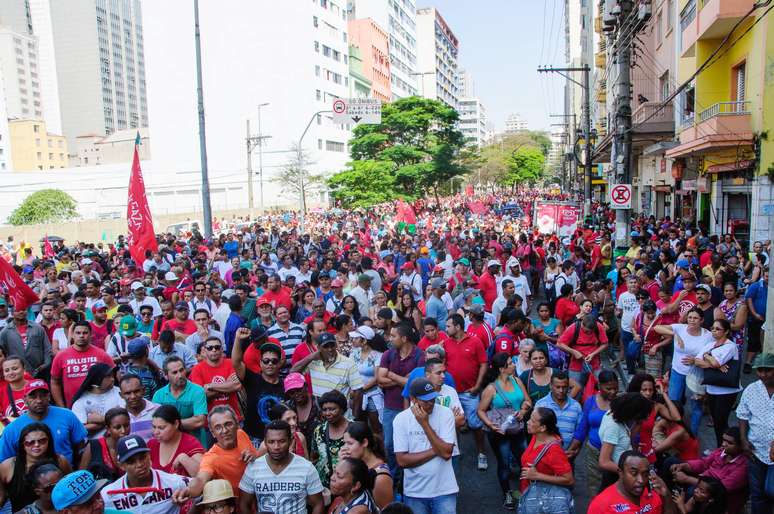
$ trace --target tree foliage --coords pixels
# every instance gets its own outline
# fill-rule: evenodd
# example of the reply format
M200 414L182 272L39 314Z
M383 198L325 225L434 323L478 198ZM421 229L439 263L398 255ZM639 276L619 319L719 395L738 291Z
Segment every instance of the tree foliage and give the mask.
M77 206L76 202L70 195L63 191L55 189L44 189L31 194L12 212L8 219L8 223L12 225L26 225L59 222L66 221L78 217Z
M303 203L302 208L305 214L307 210L307 205L310 195L321 191L324 184L324 179L322 175L314 175L308 172L308 167L314 163L310 161L308 152L300 151L298 145L295 144L291 146L292 151L287 161L274 176L271 180L279 185L282 193L287 194L295 200L300 202L303 198Z
M479 150L477 159L469 165L470 175L470 180L486 187L508 186L512 187L524 182L533 182L542 176L545 160L551 149L551 140L544 132L530 131L525 131L505 136ZM539 162L540 170L535 168Z
M463 147L464 137L456 127L459 118L457 112L440 101L416 97L409 97L382 106L382 123L374 125L359 125L353 131L353 137L350 143L352 161L348 169L336 174L327 181L333 197L349 207L351 201L362 207L397 198L413 199L430 194L437 196L440 187L447 181L463 174L467 170L460 159L460 152Z
M542 152L537 148L529 146L523 146L510 155L506 160L507 172L500 179L500 185L507 186L513 188L518 185L523 183L527 183L531 185L541 177L544 166L545 158Z

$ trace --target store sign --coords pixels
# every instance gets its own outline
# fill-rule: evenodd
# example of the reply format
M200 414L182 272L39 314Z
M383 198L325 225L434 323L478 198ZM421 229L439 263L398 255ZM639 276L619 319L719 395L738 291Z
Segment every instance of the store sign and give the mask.
M687 191L696 191L697 189L697 181L695 180L683 180L682 183L683 189Z
M709 192L709 181L708 177L701 177L696 180L697 187L697 191L701 193L705 193Z

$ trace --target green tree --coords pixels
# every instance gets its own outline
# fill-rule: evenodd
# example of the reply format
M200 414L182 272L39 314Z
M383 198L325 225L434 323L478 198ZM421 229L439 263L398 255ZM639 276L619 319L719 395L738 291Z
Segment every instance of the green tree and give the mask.
M429 194L438 197L439 188L450 179L464 174L466 169L460 161L460 154L464 141L463 135L456 127L459 118L457 112L440 101L416 97L408 97L382 106L382 123L371 125L359 125L353 131L353 137L350 143L352 161L348 169L334 175L328 182L329 186L335 189L334 197L359 202L362 207L379 197L385 200L400 198L413 199ZM363 179L378 191L375 195L366 195ZM364 170L378 171L376 177L363 176ZM383 183L374 184L376 178Z
M76 201L68 194L58 189L44 189L29 195L11 214L8 219L8 223L12 225L26 225L59 222L66 221L78 217Z
M500 184L514 190L516 186L525 183L532 184L540 178L542 174L544 166L545 158L541 151L537 148L529 146L523 146L517 150L507 158L506 163L508 169L506 174L500 180Z
M367 207L392 200L394 196L395 177L392 171L392 165L388 161L368 160L352 161L350 170L336 174L327 181L332 197L341 202L343 208L350 208Z

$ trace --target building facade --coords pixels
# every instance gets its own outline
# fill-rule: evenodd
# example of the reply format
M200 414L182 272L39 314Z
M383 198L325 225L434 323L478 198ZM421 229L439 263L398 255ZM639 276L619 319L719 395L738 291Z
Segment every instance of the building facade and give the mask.
M12 166L14 171L43 171L67 167L67 142L63 136L47 133L45 121L41 120L10 120L8 123L10 139L12 150Z
M350 46L359 49L359 55L362 61L362 73L370 83L371 90L369 96L387 102L392 101L390 56L389 51L389 38L387 32L383 29L371 18L349 20L348 26Z
M511 134L522 132L528 130L528 124L526 120L516 113L511 113L506 119L505 124L505 128L504 132L506 135Z
M388 36L391 93L393 100L419 94L418 86L417 45L416 5L414 0L350 0L349 4L350 10L349 17L354 20L367 18L371 18L379 27L383 27Z
M118 130L133 129L148 126L148 119L142 15L140 0L86 0L75 2L64 0L29 0L33 31L39 40L41 77L43 84L43 103L45 107L45 119L52 130L61 131L68 139L71 148L75 148L75 137L87 134L108 135Z
M423 8L417 10L416 18L417 22L417 71L419 82L419 92L421 96L442 101L451 107L457 109L459 101L457 69L458 63L459 41L437 9L433 8Z
M460 68L457 73L458 85L458 93L460 97L471 98L476 96L475 82L471 73L464 69Z
M479 98L459 98L459 128L465 137L466 143L480 148L484 146L488 143L487 117L486 110Z
M141 161L145 161L151 158L150 150L149 131L146 127L138 130L130 129L115 132L109 136L91 135L79 136L76 140L76 147L75 152L77 159L70 159L69 166L75 166L82 167L124 163L128 163L132 161L137 134L140 134L141 143L138 149L138 154Z
M8 28L0 27L0 75L4 81L5 97L7 114L8 118L42 118L43 114L37 45L35 37L26 33L14 31Z

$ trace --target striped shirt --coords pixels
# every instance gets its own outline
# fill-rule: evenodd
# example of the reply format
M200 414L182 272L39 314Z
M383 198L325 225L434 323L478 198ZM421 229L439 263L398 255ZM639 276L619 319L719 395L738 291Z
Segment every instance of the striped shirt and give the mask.
M341 354L338 354L336 359L330 366L326 367L321 360L314 360L306 367L310 375L314 397L319 397L332 390L338 390L346 396L353 390L362 389L363 385L362 379L356 364L352 359Z
M567 449L572 441L575 432L582 420L583 412L580 403L573 399L568 397L563 408L558 405L554 400L551 393L536 402L535 407L543 407L551 409L556 415L558 428L562 439L563 449Z
M286 355L288 367L290 365L292 356L297 346L299 346L303 341L306 334L306 328L302 325L289 322L288 332L285 331L276 323L269 328L267 332L267 337L272 338L276 338L281 345Z

